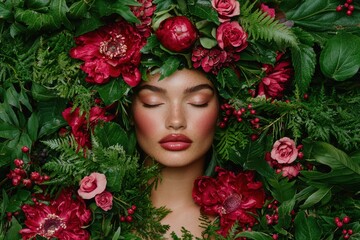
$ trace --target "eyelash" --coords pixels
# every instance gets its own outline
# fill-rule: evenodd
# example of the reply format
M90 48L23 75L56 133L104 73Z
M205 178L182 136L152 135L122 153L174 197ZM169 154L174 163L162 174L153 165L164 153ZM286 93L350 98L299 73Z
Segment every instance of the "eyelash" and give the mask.
M209 106L208 105L208 103L203 103L205 104L189 104L195 107L202 108Z
M163 104L149 104L143 103L143 107L148 108L154 108L159 106Z
M162 105L162 103L158 104L149 104L143 103L143 107L148 108L155 108L161 105ZM208 106L208 103L200 104L195 104L189 103L191 106L199 108L204 108Z

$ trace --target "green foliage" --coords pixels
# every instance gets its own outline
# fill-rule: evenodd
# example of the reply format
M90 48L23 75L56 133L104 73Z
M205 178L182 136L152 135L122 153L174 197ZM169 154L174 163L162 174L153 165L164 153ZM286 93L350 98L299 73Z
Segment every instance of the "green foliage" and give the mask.
M253 9L256 2L246 1L246 3L241 5L241 15L240 22L241 24L249 35L249 37L255 40L259 39L263 39L267 41L274 41L277 45L297 46L297 38L289 28L285 25L274 18L270 17L267 13L261 11L260 9L254 10Z

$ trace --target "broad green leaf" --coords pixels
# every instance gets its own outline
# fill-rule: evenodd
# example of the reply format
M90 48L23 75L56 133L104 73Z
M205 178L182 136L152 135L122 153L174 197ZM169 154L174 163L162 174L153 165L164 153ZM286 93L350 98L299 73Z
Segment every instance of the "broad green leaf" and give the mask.
M7 231L5 236L5 240L8 240L21 239L21 234L20 236L19 232L22 228L22 227L15 217L12 217L11 224L9 230Z
M121 228L120 225L114 234L112 238L112 240L118 240L120 236L121 230Z
M42 138L40 137L53 133L59 129L60 127L65 125L66 123L63 117L62 116L62 112L66 107L66 102L63 100L58 100L60 99L52 101L44 102L40 102L37 104L38 108L38 112L39 126L41 126L38 133L38 138Z
M296 190L294 186L296 182L296 181L289 182L287 178L283 178L281 175L277 175L277 178L269 178L265 180L270 184L271 188L270 189L273 197L281 203L292 199L294 198Z
M0 104L0 119L8 123L17 127L19 127L19 120L16 114L12 108L9 104L3 103L5 104Z
M33 110L30 102L28 96L23 89L20 92L18 97L20 98L18 99L20 103L21 103L25 106L26 106L29 111L32 111Z
M19 93L17 92L13 86L12 86L8 88L5 94L5 97L4 102L12 106L20 109L19 97Z
M12 155L13 149L9 149L11 148L7 147L7 143L6 141L4 142L0 142L0 168L4 166L10 165L10 164L13 160Z
M321 235L321 229L316 221L314 217L305 215L305 212L301 211L302 212L299 212L295 218L295 239L318 240L320 239Z
M161 75L160 80L162 80L164 78L169 76L177 70L180 64L180 59L178 57L172 56L170 57L169 57L161 67L160 69Z
M295 203L295 195L292 199L282 202L278 208L278 212L279 218L278 222L279 226L286 228L290 225L292 216L291 216L290 212L294 209Z
M33 98L37 101L49 101L54 99L57 98L57 95L47 89L41 85L34 82L33 83L31 89L31 93Z
M331 187L324 187L320 188L308 197L304 203L300 207L304 209L304 208L308 208L322 201L330 192L331 195Z
M3 138L8 139L12 139L16 136L20 134L20 130L16 127L15 126L10 124L6 122L0 122L0 137Z
M114 145L119 144L123 146L126 151L127 148L129 143L128 140L127 133L123 130L119 124L112 122L105 122L96 126L94 132L102 146L105 147L109 147Z
M353 76L358 72L360 65L360 39L358 36L348 33L342 32L328 40L327 44L323 50L320 55L320 64L321 70L326 76L334 79L338 81L343 81Z
M34 111L28 120L27 125L27 131L29 135L32 140L32 141L36 141L37 139L39 127L39 120L37 115Z
M221 23L219 21L218 14L214 8L212 6L210 1L202 0L197 0L193 6L189 7L189 11L191 14L196 16L202 19L207 19L217 24Z
M15 13L15 19L18 21L23 23L27 25L29 30L34 31L38 31L44 28L45 27L52 27L56 28L59 27L59 23L55 23L54 19L52 15L47 13L40 13L30 9L23 10L23 9L18 8Z
M50 13L54 20L54 27L58 28L62 26L60 25L63 25L70 29L72 28L72 24L71 23L68 19L67 17L67 13L69 10L65 0L51 0L50 5L50 9L49 13Z
M104 101L105 105L109 105L122 98L123 96L129 88L129 86L122 81L122 80L118 78L119 79L114 79L108 83L104 85L100 85L95 87L95 88L99 93L102 100Z
M244 237L248 239L263 240L272 240L273 238L269 235L262 232L252 231L246 231L236 234L235 239L237 239L241 237Z
M85 16L88 10L89 6L87 2L85 1L80 1L73 3L69 8L69 14L74 17L80 18Z
M299 88L302 94L306 92L307 91L312 79L313 75L315 71L316 61L316 55L313 48L310 46L304 44L300 44L295 47L293 47L291 52L292 54L292 63L294 67L295 74L294 75L296 84Z
M218 44L216 40L212 38L205 37L201 37L203 38L200 38L200 42L203 47L207 49L210 49L214 47Z
M312 31L317 30L323 31L334 28L334 22L339 18L339 14L334 10L340 3L336 0L323 0L319 1L309 0L304 0L297 5L289 11L285 12L286 18L288 20L294 21L295 25L298 26L311 29Z
M0 19L2 19L6 20L11 18L12 17L12 13L11 9L10 9L2 2L0 2Z

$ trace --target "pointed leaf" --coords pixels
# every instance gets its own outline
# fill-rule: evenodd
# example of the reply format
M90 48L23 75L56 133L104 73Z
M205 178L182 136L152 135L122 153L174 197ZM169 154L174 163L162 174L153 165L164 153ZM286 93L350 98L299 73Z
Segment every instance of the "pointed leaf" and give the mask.
M330 193L331 193L331 187L323 187L321 188L320 188L308 197L304 203L300 207L304 209L312 206L320 202Z
M314 217L305 215L305 212L301 211L303 212L299 212L295 218L295 239L317 240L319 240L321 236L321 229L317 223Z
M105 105L109 105L122 98L125 93L129 88L130 87L126 84L120 79L115 79L104 85L95 86L97 87L96 88L105 104Z
M32 141L36 141L38 135L37 135L39 128L39 120L37 115L34 111L28 120L27 125L27 131L29 135L32 140Z
M270 240L274 239L270 236L266 234L261 232L251 231L245 231L240 233L235 236L235 239L242 237L250 239L261 240Z
M360 38L355 35L347 33L341 33L329 39L320 55L320 64L321 70L326 76L334 79L338 81L342 81L347 79L353 76L358 72L360 65Z
M127 134L121 127L119 124L112 122L106 122L101 124L100 124L95 127L95 134L103 147L109 147L118 144L122 145L126 151L130 146L127 145L129 145Z

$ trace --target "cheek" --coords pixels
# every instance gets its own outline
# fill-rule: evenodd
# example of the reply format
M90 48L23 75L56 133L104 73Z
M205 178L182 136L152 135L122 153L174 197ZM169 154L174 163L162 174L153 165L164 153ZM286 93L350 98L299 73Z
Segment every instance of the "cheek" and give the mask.
M212 109L214 110L207 111L197 116L195 126L194 125L196 132L197 130L198 134L204 137L209 137L213 135L215 131L218 117L218 109Z
M147 112L141 109L137 109L135 108L133 112L135 113L133 115L135 127L138 138L145 138L155 136L153 135L157 132L156 128L160 126L159 119L159 117L156 117L156 114L150 114Z

